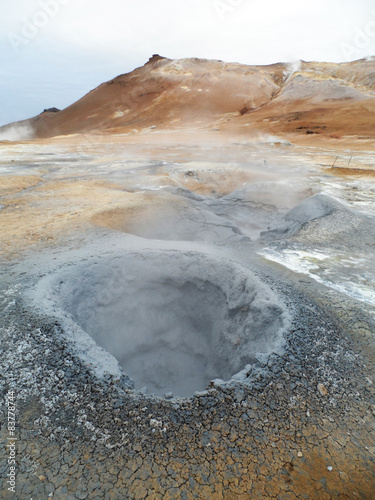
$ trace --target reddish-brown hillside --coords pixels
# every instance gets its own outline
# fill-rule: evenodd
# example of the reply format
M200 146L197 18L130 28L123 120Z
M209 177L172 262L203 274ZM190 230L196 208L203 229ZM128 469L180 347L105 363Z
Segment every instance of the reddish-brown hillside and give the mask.
M318 135L336 139L344 135L375 137L375 60L362 60L344 64L304 62L263 66L249 66L219 61L196 59L172 60L155 55L148 63L130 73L119 76L101 85L67 108L58 112L45 112L32 119L17 123L31 125L36 139L70 134L89 133L117 134L137 133L155 129L181 130L192 129L223 131L246 134L256 130L293 138Z

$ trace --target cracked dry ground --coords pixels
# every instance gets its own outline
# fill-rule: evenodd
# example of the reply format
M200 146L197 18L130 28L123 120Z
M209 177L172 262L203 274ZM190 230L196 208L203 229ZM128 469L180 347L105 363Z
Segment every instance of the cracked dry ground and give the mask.
M320 306L287 287L283 289L299 307L294 322L285 356L274 355L250 374L251 388L238 385L231 388L215 387L189 400L172 400L154 399L125 389L112 379L97 381L74 354L59 332L59 327L40 318L32 317L18 302L6 297L11 315L17 318L17 326L4 329L2 341L2 373L7 373L4 388L18 385L18 499L59 499L240 499L263 498L289 499L374 498L374 407L369 403L374 395L369 376L373 363L365 357L372 345L366 338L365 323L330 291L327 303L335 299L342 314L352 318L352 331L357 332L357 341L344 335L343 330L329 323ZM2 451L7 437L3 427L1 437ZM4 475L7 468L3 460L0 472ZM24 332L21 338L18 327Z

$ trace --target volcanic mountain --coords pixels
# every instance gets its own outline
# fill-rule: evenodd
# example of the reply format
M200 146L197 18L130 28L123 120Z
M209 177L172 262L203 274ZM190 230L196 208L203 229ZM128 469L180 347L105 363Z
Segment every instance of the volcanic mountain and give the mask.
M31 126L36 139L73 134L133 134L164 130L175 131L195 130L241 134L250 134L255 131L276 134L294 141L307 136L317 136L334 139L351 136L357 139L373 139L375 135L375 57L342 64L311 62L281 63L265 66L251 66L214 60L194 59L172 60L155 54L144 66L104 83L64 110L48 109L36 117L0 128L1 133L14 124Z

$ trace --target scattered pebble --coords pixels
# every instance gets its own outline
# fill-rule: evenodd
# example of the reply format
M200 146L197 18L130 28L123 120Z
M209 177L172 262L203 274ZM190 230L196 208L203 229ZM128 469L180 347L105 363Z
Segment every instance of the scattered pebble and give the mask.
M322 396L327 396L328 394L328 392L325 386L321 383L319 383L317 387L317 388L319 392Z

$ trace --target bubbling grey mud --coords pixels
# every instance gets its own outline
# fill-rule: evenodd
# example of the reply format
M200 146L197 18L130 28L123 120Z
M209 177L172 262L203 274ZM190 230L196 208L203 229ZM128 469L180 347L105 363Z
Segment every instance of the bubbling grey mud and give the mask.
M136 389L147 388L148 393L160 395L172 392L175 396L186 397L206 388L213 379L229 380L234 375L241 379L241 371L258 360L282 350L284 333L289 324L289 313L277 296L248 269L236 263L199 252L147 250L110 255L83 264L69 265L55 274L43 279L39 286L44 290L49 312L63 319L64 328L87 333L103 349L114 356L125 373L134 380Z

